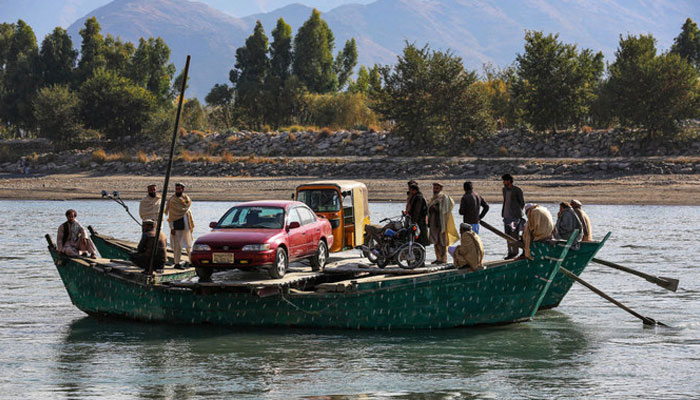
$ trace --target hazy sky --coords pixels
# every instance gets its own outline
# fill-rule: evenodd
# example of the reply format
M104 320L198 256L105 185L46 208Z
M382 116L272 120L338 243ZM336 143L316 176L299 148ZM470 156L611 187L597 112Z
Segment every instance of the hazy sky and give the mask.
M52 31L54 27L59 26L66 28L76 20L82 17L91 11L110 2L112 0L0 0L0 22L14 22L21 18L33 28L39 43L43 40L44 36ZM340 5L354 3L367 4L376 0L234 0L199 0L203 3L237 17L244 17L252 14L266 12L294 3L298 3L317 8L323 12L328 11Z

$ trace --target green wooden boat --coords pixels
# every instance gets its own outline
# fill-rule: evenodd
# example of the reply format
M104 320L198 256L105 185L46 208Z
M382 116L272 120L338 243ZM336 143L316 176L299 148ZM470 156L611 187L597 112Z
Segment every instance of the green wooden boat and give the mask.
M337 267L321 272L290 273L281 280L255 280L202 283L174 279L170 270L150 276L123 273L129 263L105 259L71 258L59 255L47 234L51 255L72 301L78 308L90 315L118 317L144 321L189 324L207 323L234 326L269 326L374 329L425 329L512 323L531 319L540 306L569 251L571 243L537 243L533 245L534 261L524 260L500 262L481 271L473 272L444 267L432 267L425 271L400 271L400 275L391 275L385 270L381 276L366 273L377 268Z
M578 249L573 249L568 252L562 266L576 275L580 276L591 261L610 236L609 232L602 241L586 242L581 242ZM89 225L91 237L101 255L108 258L128 260L128 252L135 251L136 243L121 240L113 237L100 234ZM574 280L563 274L557 274L543 300L540 309L550 309L558 306L574 284ZM492 266L498 263L491 263ZM172 254L170 260L172 263Z

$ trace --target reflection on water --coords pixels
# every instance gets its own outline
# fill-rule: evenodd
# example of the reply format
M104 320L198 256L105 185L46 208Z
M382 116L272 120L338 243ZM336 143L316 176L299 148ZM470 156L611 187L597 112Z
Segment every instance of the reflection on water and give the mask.
M489 328L386 332L284 329L235 329L210 326L175 326L89 318L72 306L46 251L43 233L54 234L66 208L77 208L80 222L93 225L102 233L137 240L139 228L115 203L95 201L57 202L20 202L0 202L8 214L25 223L7 226L0 240L4 254L0 258L5 275L0 284L0 384L3 398L203 398L281 398L368 399L541 398L692 398L697 396L696 370L700 367L700 295L697 250L693 234L700 223L700 207L586 206L598 237L611 230L613 235L599 257L657 275L681 278L678 293L668 292L635 277L592 264L584 274L585 279L643 314L673 325L676 329L644 329L640 322L576 285L558 309L539 313L533 322ZM209 220L216 220L231 204L195 202L196 236L206 232ZM487 258L501 258L507 251L502 240L487 232L482 232ZM372 221L398 214L403 204L371 204ZM498 204L485 220L499 227ZM135 210L136 201L126 204Z

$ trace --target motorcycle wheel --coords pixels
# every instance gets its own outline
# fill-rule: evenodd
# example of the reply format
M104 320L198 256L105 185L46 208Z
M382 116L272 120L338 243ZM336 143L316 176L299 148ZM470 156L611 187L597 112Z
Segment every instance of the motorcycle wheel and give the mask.
M397 255L397 260L398 264L401 268L408 269L413 269L420 266L424 265L425 261L426 250L423 246L418 243L413 243L410 252L408 244L404 245L399 251Z
M376 240L368 235L365 235L364 244L366 246L371 249L374 249L378 247ZM366 251L362 250L363 257L364 257L368 259L370 263L376 264L378 260L378 259L377 255L376 255L370 251Z
M377 257L376 259L376 263L378 267L382 269L384 268L389 264L389 260L387 258L383 257Z

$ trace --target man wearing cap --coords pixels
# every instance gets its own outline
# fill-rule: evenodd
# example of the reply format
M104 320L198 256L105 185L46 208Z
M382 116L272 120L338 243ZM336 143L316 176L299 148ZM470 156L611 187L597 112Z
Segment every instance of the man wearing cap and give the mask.
M583 228L583 234L582 241L587 242L592 241L592 235L591 222L589 217L586 212L582 208L582 203L576 199L572 199L570 203L572 208L576 214L578 216Z
M146 270L150 267L150 262L154 244L157 243L157 248L155 258L153 264L153 269L162 269L167 259L166 253L167 243L165 234L161 231L158 240L156 240L155 233L155 222L151 219L145 219L142 224L142 235L139 243L137 247L137 253L130 253L130 260L137 266Z
M452 214L452 210L454 206L454 201L446 194L442 192L443 185L439 183L433 183L433 196L428 204L428 223L430 232L429 234L430 242L434 244L436 259L432 264L443 264L447 262L447 246L452 243L458 240L458 236Z
M466 181L463 186L465 194L462 197L460 203L459 214L463 216L463 223L470 224L473 232L477 234L479 233L480 221L487 213L489 209L489 205L485 201L479 194L473 191L472 181Z
M450 246L448 251L453 256L454 264L457 268L467 267L475 271L483 268L482 263L483 262L484 250L482 241L476 233L472 231L471 224L465 223L460 223L460 244L456 246Z
M411 179L412 180L409 180L407 184L408 186L407 196L406 207L405 211L408 215L410 213L410 209L412 202L412 197L411 188L412 184L417 186L417 182L415 180Z
M517 186L513 185L513 177L509 174L504 174L502 178L504 186L502 190L503 198L502 215L504 223L504 227L505 233L513 237L518 238L523 215L522 211L525 204L523 193L521 189ZM508 241L508 253L505 259L515 258L518 253L518 247Z
M194 223L190 209L192 202L188 195L184 194L185 186L181 183L175 183L175 194L167 201L164 214L168 215L168 221L170 225L171 235L171 244L174 254L174 262L177 267L180 262L182 248L185 247L188 257L189 257L192 245L194 241L193 236Z
M553 218L549 211L545 208L536 204L527 203L524 208L527 218L527 222L525 225L523 234L524 256L532 260L533 258L530 251L530 244L535 241L543 241L551 239L553 233L554 225Z
M160 210L161 201L160 196L156 193L156 184L151 184L146 187L148 191L146 196L140 201L139 208L139 213L142 220L153 219L151 220L157 221Z

